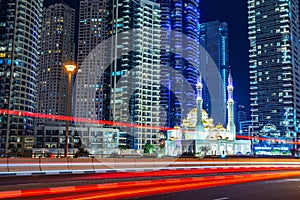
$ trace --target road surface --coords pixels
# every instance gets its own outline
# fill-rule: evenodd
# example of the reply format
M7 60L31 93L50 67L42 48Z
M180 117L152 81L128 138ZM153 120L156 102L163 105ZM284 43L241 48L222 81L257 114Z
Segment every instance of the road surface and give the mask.
M263 168L252 167L248 168L201 169L189 170L174 170L127 173L93 174L46 176L12 177L0 177L0 199L31 199L47 199L51 200L72 199L130 199L134 198L147 199L209 199L216 199L220 200L231 199L251 199L255 195L266 197L281 199L287 199L287 197L282 198L282 195L289 195L288 198L300 197L299 178L293 178L300 176L300 169L298 168L280 170L277 168ZM277 180L270 181L272 178ZM276 193L272 192L275 188ZM152 195L159 195L153 197Z
M296 177L294 178L282 179L257 182L240 184L238 185L233 185L218 187L187 191L155 196L140 198L138 199L147 200L209 200L258 200L300 200L300 177Z

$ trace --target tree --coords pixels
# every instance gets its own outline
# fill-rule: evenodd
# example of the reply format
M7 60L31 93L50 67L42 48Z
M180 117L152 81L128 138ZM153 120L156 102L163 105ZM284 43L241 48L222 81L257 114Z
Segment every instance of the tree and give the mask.
M200 149L201 152L205 157L206 155L211 148L210 146L206 145L205 146L201 146Z
M78 147L78 149L76 153L75 152L75 156L76 158L82 156L86 157L90 155L89 151L82 146L80 147Z
M122 153L124 153L122 152L128 148L124 145L119 145L118 147L121 152Z
M150 153L150 154L154 152L155 148L154 145L153 145L149 143L147 143L144 148L144 153Z

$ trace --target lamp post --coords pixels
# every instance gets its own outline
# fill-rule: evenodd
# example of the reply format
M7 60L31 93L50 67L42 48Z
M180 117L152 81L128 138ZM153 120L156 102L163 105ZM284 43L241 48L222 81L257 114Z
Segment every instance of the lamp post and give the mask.
M70 112L71 96L71 86L72 74L76 69L76 65L73 63L66 63L64 66L64 67L68 74L68 80L67 97L67 116L70 116ZM64 156L67 157L68 155L68 142L69 124L69 120L66 120L66 126L65 139Z

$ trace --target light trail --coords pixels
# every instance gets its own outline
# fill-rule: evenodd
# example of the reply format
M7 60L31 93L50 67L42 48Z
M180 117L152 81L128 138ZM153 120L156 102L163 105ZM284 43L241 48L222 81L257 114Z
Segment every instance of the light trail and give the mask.
M0 109L0 114L5 115L13 115L26 117L39 118L52 119L56 120L69 121L79 122L93 124L99 124L113 126L127 127L136 128L155 129L156 130L172 130L171 128L158 126L154 126L142 125L134 124L123 122L116 122L105 120L97 120L86 118L82 118L67 116L38 113L29 112L12 110L4 109Z
M263 174L265 175L258 174L236 175L224 176L208 177L212 179L205 179L207 177L196 179L198 178L190 178L180 179L180 181L174 180L170 181L170 183L164 182L159 182L151 181L151 184L147 186L143 186L142 183L132 183L132 188L124 188L116 189L112 191L99 192L98 194L73 195L66 198L56 198L58 197L50 198L45 198L49 200L69 199L84 200L99 199L97 200L106 199L115 199L134 198L155 195L185 191L195 189L201 189L210 187L225 186L225 185L238 184L250 182L261 181L273 179L284 178L299 176L300 172L286 172L284 173L279 173L275 174L273 173Z
M13 115L27 117L37 118L54 119L54 120L71 121L84 123L95 124L99 124L111 126L121 127L140 128L158 130L164 131L171 130L178 130L170 127L157 126L141 125L124 122L116 122L105 120L97 120L86 118L81 118L68 116L58 115L47 114L30 112L14 110L2 109L0 109L0 114L5 115ZM282 143L293 144L300 144L300 142L286 140L282 140L273 138L264 138L252 136L235 135L237 139L251 139L263 141L284 142ZM183 132L192 132L194 131L184 130L180 130Z
M300 170L295 172L277 172L261 174L250 174L218 176L183 178L174 178L162 180L140 181L121 182L115 183L74 186L51 188L38 189L34 190L24 190L0 192L0 198L4 199L26 197L34 197L58 194L78 193L89 192L93 192L93 193L73 195L67 195L67 197L51 197L47 198L43 197L42 199L56 200L65 199L75 199L79 200L96 199L111 199L130 198L162 194L181 191L211 187L222 186L232 184L239 184L249 182L259 181L283 178L294 177L300 175Z
M233 168L219 168L203 169L181 170L159 171L147 172L117 173L98 174L94 175L90 175L83 177L79 177L75 179L71 177L72 178L66 178L66 181L84 180L103 179L129 178L152 177L162 177L173 176L196 175L201 175L208 174L225 173L256 172L267 171L290 170L299 170L300 168L278 167L241 167L237 168L231 167ZM57 188L56 187L56 191L62 191L67 189L63 186L61 189ZM41 189L42 193L46 193L44 192L49 190L47 189ZM1 199L1 194L6 196L6 192L2 193L0 191L0 197ZM26 191L26 193L30 192L31 193L33 192L29 190L30 191ZM112 184L115 185L117 184ZM15 192L18 193L20 192Z

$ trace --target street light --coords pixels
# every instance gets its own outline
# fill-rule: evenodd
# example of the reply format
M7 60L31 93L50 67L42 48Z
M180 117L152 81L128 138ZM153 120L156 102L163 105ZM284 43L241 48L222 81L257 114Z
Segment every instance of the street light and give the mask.
M70 116L70 112L71 96L71 87L72 73L75 72L76 68L76 67L75 63L66 63L64 66L64 67L68 74L68 80L67 97L67 116ZM69 120L66 120L66 126L65 139L64 156L67 157L68 153L68 142L69 124Z

